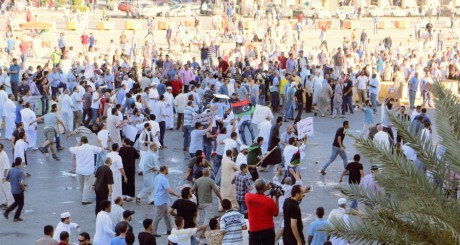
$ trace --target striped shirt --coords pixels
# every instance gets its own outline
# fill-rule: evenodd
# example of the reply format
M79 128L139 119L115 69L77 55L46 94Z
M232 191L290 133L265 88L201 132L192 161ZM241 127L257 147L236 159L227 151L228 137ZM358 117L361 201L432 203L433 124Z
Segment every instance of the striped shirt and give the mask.
M246 223L242 214L236 211L231 211L226 213L221 217L220 224L220 229L226 231L222 241L222 245L227 245L238 244L242 243L243 239L242 234L242 227L247 224Z
M184 109L184 126L192 126L193 117L195 113L194 109L192 107L188 106L187 105Z

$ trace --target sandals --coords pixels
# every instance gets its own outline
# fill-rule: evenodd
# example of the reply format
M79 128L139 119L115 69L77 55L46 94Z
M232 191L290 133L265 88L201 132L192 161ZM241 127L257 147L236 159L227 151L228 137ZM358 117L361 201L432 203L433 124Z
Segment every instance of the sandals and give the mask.
M141 199L137 197L136 198L136 204L139 205L140 205L141 201Z

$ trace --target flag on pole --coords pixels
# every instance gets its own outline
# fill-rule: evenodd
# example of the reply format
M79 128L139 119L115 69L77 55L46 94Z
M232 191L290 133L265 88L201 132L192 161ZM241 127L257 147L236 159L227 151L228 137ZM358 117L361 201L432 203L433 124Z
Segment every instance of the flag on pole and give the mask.
M300 152L298 149L295 154L292 157L290 161L290 166L292 167L296 167L300 164L301 156Z
M231 104L233 112L235 117L240 117L245 115L249 115L254 112L255 108L255 107L250 104L249 100L246 99L246 100L234 103Z

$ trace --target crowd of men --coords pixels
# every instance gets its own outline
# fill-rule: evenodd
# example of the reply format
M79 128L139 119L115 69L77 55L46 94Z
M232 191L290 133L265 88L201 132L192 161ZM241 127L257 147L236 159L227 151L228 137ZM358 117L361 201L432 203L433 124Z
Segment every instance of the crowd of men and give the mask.
M328 50L326 28L321 28L321 46L309 49L300 40L301 30L291 39L288 34L297 26L283 30L287 26L277 18L267 20L269 28L258 38L245 38L242 28L229 37L236 43L228 52L219 52L221 39L204 41L199 47L200 59L184 60L151 42L146 38L139 55L135 49L127 52L127 47L136 45L140 34L133 33L132 38L122 31L117 44L113 39L104 49L96 46L96 36L82 32L80 47L67 46L65 34L61 33L51 56L51 62L36 67L26 66L26 47L11 36L7 37L7 60L0 71L0 126L5 119L4 138L10 142L13 152L6 152L0 143L0 165L3 179L1 191L5 218L16 208L14 221L21 221L26 178L35 177L27 169L27 152L38 150L56 161L62 160L59 152L65 151L61 144L62 137L76 138L76 144L68 149L72 156L70 172L78 177L82 205L95 205L96 230L92 239L87 231L79 234L79 244L134 244L135 237L130 222L135 211L123 209L123 202L145 203L154 207L154 216L143 220L144 230L136 236L140 244L155 244L155 239L159 237L158 226L161 220L165 222L169 244L197 244L206 238L207 244L272 244L281 239L286 244L347 244L340 238L331 237L323 230L333 218L348 220L346 199L338 199L338 208L331 211L327 220L324 208L317 207L316 219L304 234L299 202L312 189L302 183L300 164L305 162L306 137L298 138L297 124L305 115L338 118L364 111L362 134L377 143L400 150L423 171L424 167L398 133L394 134L388 112L396 114L403 120L411 122L411 131L429 141L432 127L424 106L432 107L432 84L449 79L460 79L460 46L446 46L443 32L429 29L393 48L390 36L372 48L366 30L353 30L338 47ZM385 193L372 178L378 167L373 166L370 173L366 175L357 153L349 163L344 142L350 124L360 124L355 121L344 121L333 138L331 156L321 169L322 175L339 154L343 161L343 176L348 174L349 184L360 184L376 193ZM164 140L170 131L183 131L182 149L191 157L184 179L189 183L177 193L168 180L168 163L159 161L159 151L180 144ZM64 212L57 227L44 226L44 236L36 244L67 244L72 230L80 232L78 224L72 223L70 213ZM255 109L255 113L240 115L231 104L247 101ZM392 82L391 99L379 100L381 82ZM275 175L270 183L259 177L259 172L265 172L273 165L277 166ZM206 123L195 122L196 115L212 115ZM409 117L402 102L406 97L413 112ZM136 128L135 138L128 137L127 126ZM173 30L169 28L167 33L168 47L172 32L181 33L182 29ZM226 17L226 10L222 20L239 26L236 20ZM136 177L144 179L142 188L135 188ZM45 142L37 142L37 134L44 134ZM357 208L359 202L350 199L352 209ZM288 124L286 132L281 132L282 124ZM416 105L419 96L423 99L421 105ZM304 25L303 17L299 17L300 26ZM178 197L173 203L170 196ZM379 120L374 118L380 110ZM253 127L259 128L257 136ZM217 206L214 196L219 199Z

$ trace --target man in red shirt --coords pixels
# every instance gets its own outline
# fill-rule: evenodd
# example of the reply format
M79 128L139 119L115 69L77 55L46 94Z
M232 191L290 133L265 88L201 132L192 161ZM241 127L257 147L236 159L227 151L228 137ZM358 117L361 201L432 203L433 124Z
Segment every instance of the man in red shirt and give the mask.
M284 52L281 52L281 55L277 57L277 58L280 63L280 68L284 70L285 68L286 70L286 62L288 58L284 55Z
M226 61L220 57L218 57L219 64L218 65L219 70L221 70L223 74L225 74L226 75L229 69L229 65L227 61Z
M279 201L280 193L275 194L275 199L268 197L264 194L270 188L263 179L259 179L255 181L255 186L257 193L245 193L245 202L247 207L248 213L248 217L250 225L249 236L249 244L275 244L275 234L273 217L277 217L279 213Z
M83 54L87 54L86 53L88 50L90 39L88 35L84 32L83 33L81 37L81 41L83 48Z
M25 67L26 63L25 65L26 61L26 58L29 51L29 48L27 44L24 40L21 40L21 44L20 42L19 47L21 54L20 56L21 60L21 64L22 62Z
M175 73L174 78L171 82L172 92L173 96L175 97L179 94L181 89L182 89L184 85L180 79L179 78L177 74L176 75Z

